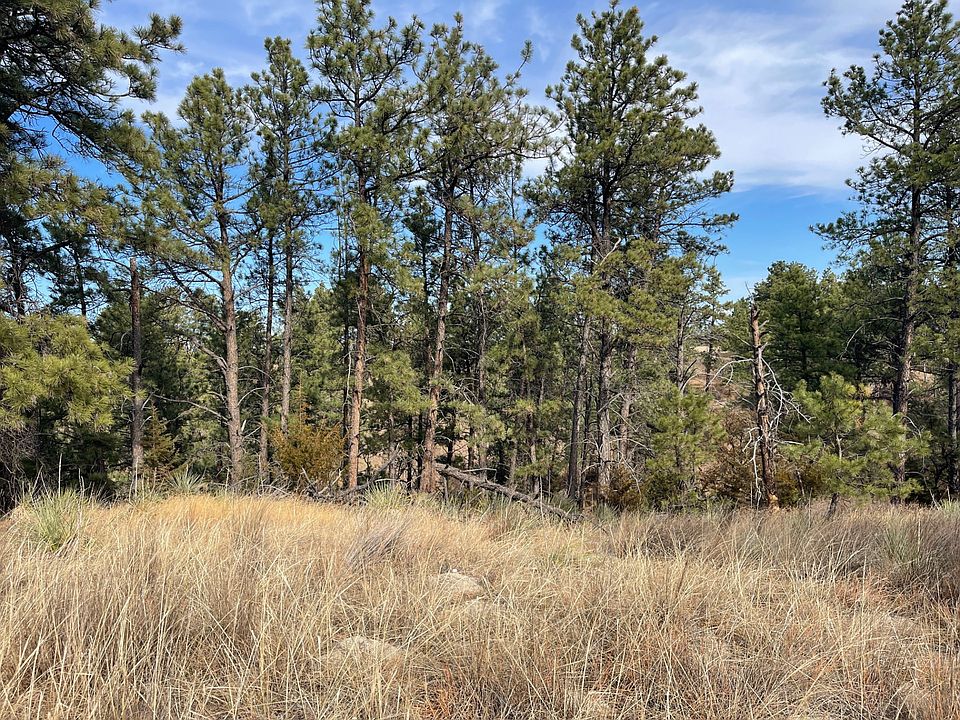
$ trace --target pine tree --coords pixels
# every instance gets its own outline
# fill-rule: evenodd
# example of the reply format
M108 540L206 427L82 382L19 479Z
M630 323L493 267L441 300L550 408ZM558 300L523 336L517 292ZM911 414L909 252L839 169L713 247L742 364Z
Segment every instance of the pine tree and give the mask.
M243 211L253 187L245 166L252 125L238 91L231 88L220 69L192 81L178 111L184 125L178 128L164 115L149 114L146 119L156 146L156 154L138 172L127 175L155 232L150 243L140 250L153 258L167 280L180 290L180 300L206 319L219 333L220 346L204 348L214 358L223 379L223 411L221 416L227 438L229 483L238 487L245 477L241 411L237 286L240 268L251 250L250 235Z
M892 412L907 423L916 333L922 314L923 292L933 264L942 263L943 236L936 220L941 213L934 192L942 184L945 169L950 167L950 142L940 130L960 123L960 26L947 11L947 0L908 0L880 34L880 49L871 72L855 65L842 74L831 73L823 105L826 113L843 121L842 132L860 137L868 148L879 151L851 183L861 208L818 230L846 252L861 252L864 262L890 264L896 268L897 326L893 344ZM895 481L905 483L907 456L903 455L894 466Z
M260 216L266 239L278 238L283 259L283 322L280 421L281 432L286 432L289 421L293 372L294 287L296 270L309 249L306 235L308 226L323 210L320 200L325 169L322 165L321 131L316 88L312 87L306 68L293 56L290 40L276 38L265 41L268 63L267 69L253 75L253 85L247 93L258 132L263 141L262 154L264 160L252 169L260 186L254 210ZM269 341L264 356L263 409L270 406ZM268 314L272 321L273 260L268 257ZM261 413L261 461L265 460L266 430L266 412ZM267 337L272 338L272 322L267 321Z
M290 414L290 396L293 373L293 306L295 271L305 253L304 228L322 211L319 199L321 168L320 127L317 113L317 94L302 63L293 56L289 40L274 38L265 42L268 65L266 70L253 74L253 85L245 91L258 133L262 139L261 160L253 164L250 170L257 188L251 200L251 211L256 216L262 236L263 262L266 278L266 299L265 339L261 365L263 389L261 394L259 460L261 477L267 473L269 422L271 407L273 326L276 281L275 262L278 245L283 258L284 315L280 399L280 430L286 432Z
M789 391L802 379L808 387L815 388L819 378L832 372L849 372L850 368L841 361L847 339L842 335L845 325L840 316L839 298L836 277L830 272L820 273L799 263L778 261L769 268L767 277L755 287L756 301L768 323L770 337L767 359L776 371L779 382Z
M414 133L419 104L404 88L404 75L414 66L421 52L420 25L417 21L400 28L392 18L382 27L375 27L370 0L320 0L318 7L318 27L310 34L309 47L322 101L327 105L331 122L326 142L339 171L348 235L353 244L351 267L355 278L354 319L356 332L352 361L349 410L344 429L346 440L346 480L348 488L356 487L358 478L364 391L367 380L367 350L371 276L374 263L379 261L392 231L389 206L400 184L414 175L407 163L406 151Z
M424 430L421 490L431 493L437 489L436 442L451 287L458 262L455 242L457 222L479 223L481 210L471 203L471 189L483 173L496 172L501 167L510 167L524 157L533 154L537 134L542 131L523 101L524 93L517 87L518 73L511 74L502 81L497 77L497 66L481 47L464 39L462 17L457 16L452 26L436 26L432 33L432 42L422 70L423 94L427 99L424 112L426 130L417 153L427 191L439 214L441 233L438 279L435 301L435 318L426 372L429 401Z
M541 202L552 221L567 225L569 236L584 235L590 239L582 254L589 281L583 284L585 312L580 324L580 369L574 397L569 469L571 489L579 484L577 459L579 412L592 336L597 335L596 402L598 481L602 493L608 488L615 455L613 436L614 364L618 344L618 274L628 270L631 257L662 258L672 245L694 251L716 251L708 233L733 221L732 216L713 216L703 209L703 201L731 189L732 177L726 173L703 174L719 153L713 136L705 128L688 124L698 114L696 85L687 83L683 73L670 67L665 56L648 57L657 38L645 38L637 9L620 10L615 0L608 11L578 18L580 30L571 43L577 58L569 63L560 83L547 91L556 104L567 136L566 160L548 174L546 195ZM695 227L703 231L698 236L689 231Z

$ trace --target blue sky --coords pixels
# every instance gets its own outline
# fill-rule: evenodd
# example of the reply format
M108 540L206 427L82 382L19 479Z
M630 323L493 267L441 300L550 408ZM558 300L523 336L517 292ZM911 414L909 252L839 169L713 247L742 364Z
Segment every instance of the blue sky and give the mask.
M858 141L840 136L836 121L824 117L820 107L822 84L833 67L844 68L853 63L867 64L876 48L877 32L900 6L900 0L659 0L638 3L648 33L660 37L659 49L699 84L705 122L717 135L723 156L716 168L734 170L737 190L722 202L722 209L738 212L742 220L725 238L730 252L717 261L732 295L742 295L747 287L764 276L766 267L775 259L799 260L821 268L829 265L834 257L808 229L811 224L833 220L847 205L849 191L844 184L864 158ZM104 6L107 22L126 28L144 21L150 11L182 16L187 53L167 58L163 64L156 108L173 114L184 87L194 75L220 66L234 83L242 85L263 62L262 39L275 35L289 36L301 49L315 18L315 8L311 0L117 0ZM378 15L406 19L415 13L428 24L447 21L460 10L470 37L481 43L506 68L515 68L524 40L532 40L535 55L523 77L534 101L542 100L546 86L557 81L570 54L569 39L576 30L576 15L606 8L606 1L492 0L438 1L380 0L374 4Z

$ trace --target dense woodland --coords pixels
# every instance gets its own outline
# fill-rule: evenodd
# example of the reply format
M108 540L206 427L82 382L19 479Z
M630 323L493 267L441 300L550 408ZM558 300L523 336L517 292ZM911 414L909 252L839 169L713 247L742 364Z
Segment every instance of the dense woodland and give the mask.
M837 252L836 270L822 272L796 263L776 262L748 298L732 301L713 263L736 216L714 210L734 185L712 132L701 123L696 85L657 51L635 8L611 7L578 20L571 61L538 107L528 99L522 72L533 48L518 48L515 65L503 69L465 35L460 16L441 26L375 17L369 0L318 0L316 25L305 38L266 40L262 69L237 88L217 69L190 82L176 116L131 113L132 101L152 99L162 59L179 51L180 20L156 16L128 33L101 24L97 0L13 0L0 6L0 474L6 504L33 488L77 483L105 495L144 492L169 484L328 493L386 478L423 492L451 492L465 476L555 501L669 508L724 502L780 506L843 494L931 502L960 492L957 425L960 328L960 29L943 0L909 0L880 33L876 57L826 78L822 109L866 148L864 164L850 183L857 210L813 228Z

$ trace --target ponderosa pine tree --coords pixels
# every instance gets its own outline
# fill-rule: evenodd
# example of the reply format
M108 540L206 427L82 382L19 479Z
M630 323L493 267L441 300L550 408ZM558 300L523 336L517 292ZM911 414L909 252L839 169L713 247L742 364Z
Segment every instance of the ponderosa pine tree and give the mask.
M114 411L126 392L125 377L129 371L129 365L111 359L100 345L92 340L83 321L71 316L48 317L40 314L31 314L17 320L0 316L0 427L0 506L7 510L23 490L18 484L27 476L35 480L55 471L58 464L70 471L89 470L72 464L70 456L83 449L68 440L82 430L103 431L112 428L114 421ZM43 418L38 417L39 408L43 408Z
M821 273L800 263L779 261L768 268L766 279L756 285L754 294L759 307L770 328L769 343L766 358L776 372L778 381L789 391L802 379L810 389L815 389L820 378L835 372L850 371L841 360L848 339L842 336L845 325L839 316L841 311L838 281L830 271Z
M261 373L262 384L259 455L262 474L266 469L272 364L273 310L275 291L275 249L277 242L283 259L283 322L280 409L280 430L286 434L289 423L293 369L293 348L295 273L307 250L306 226L322 212L320 186L324 171L322 166L321 131L316 90L311 85L306 67L293 55L290 40L275 38L264 41L269 66L263 71L253 74L253 86L248 89L247 96L262 143L260 160L250 168L258 189L251 208L262 226L266 277L266 331Z
M316 27L308 42L321 100L327 105L330 122L325 144L338 169L349 239L353 242L351 268L356 285L354 301L355 330L348 415L344 429L346 444L346 485L355 488L358 480L364 391L368 376L366 372L371 273L374 263L378 262L393 231L390 203L395 199L399 184L413 176L406 151L415 132L420 103L404 87L405 73L409 73L421 54L421 25L416 21L401 28L391 17L383 27L375 27L370 0L319 0Z
M891 354L893 373L891 393L892 411L906 424L908 417L916 332L921 319L924 288L934 266L942 264L945 242L939 220L943 215L934 195L950 168L952 141L940 130L960 123L960 27L947 10L947 0L908 0L880 34L880 49L871 71L855 65L842 74L832 73L826 84L827 92L823 105L827 115L841 119L843 133L860 137L868 149L876 151L870 162L859 170L857 179L851 182L861 208L832 224L818 227L820 232L847 253L860 253L860 262L886 264L896 268L897 326ZM892 468L898 484L905 482L907 457L903 454Z
M420 486L423 492L433 492L437 489L436 438L443 373L451 283L458 263L455 233L457 221L482 222L476 215L481 209L473 205L470 192L478 176L514 166L525 157L533 154L538 136L543 131L534 114L524 103L525 92L518 87L519 74L514 73L501 80L497 75L497 65L481 47L464 39L462 17L457 16L452 26L436 26L432 33L432 42L421 72L423 87L425 133L416 150L418 165L423 168L420 176L426 183L427 192L439 215L441 237L432 343L426 370L429 403L426 415L423 442L423 465Z
M253 188L246 166L252 123L239 91L230 88L221 69L192 81L177 111L183 126L178 126L162 114L148 114L146 118L156 150L139 172L127 175L135 194L139 197L153 232L149 245L138 249L151 257L165 280L180 289L179 299L194 312L206 318L219 333L222 346L204 348L220 370L224 386L221 418L226 435L228 452L227 475L230 484L237 488L244 479L244 448L240 394L240 365L238 341L238 271L252 248L244 211Z
M641 244L652 246L638 255L658 259L671 247L698 247L690 228L710 231L730 223L732 216L712 216L701 209L704 200L729 190L733 178L725 173L702 176L710 162L719 155L713 136L704 128L687 124L700 113L695 85L687 82L683 73L670 67L665 56L648 57L657 38L645 38L637 9L620 10L614 1L609 10L578 19L580 30L571 43L578 57L569 63L560 83L547 91L555 102L566 132L567 151L561 164L548 173L548 192L543 204L549 217L590 238L584 250L584 268L591 277L585 287L578 379L573 406L575 433L592 335L597 335L596 404L598 484L602 494L608 488L616 451L613 436L614 358L618 343L617 271L622 272ZM575 453L585 442L571 437L569 474L579 474ZM579 478L571 478L571 487L579 486Z
M178 17L151 16L149 24L130 33L99 23L99 2L61 2L57 0L39 0L27 3L6 3L0 11L0 218L0 265L5 293L4 310L23 317L30 305L27 290L30 273L48 271L50 258L69 244L38 229L37 223L48 215L44 203L64 204L63 185L76 182L47 148L50 132L57 131L58 146L81 156L97 157L109 163L118 162L139 145L139 131L134 127L132 114L122 111L124 99L153 100L157 65L162 51L181 49L177 41L181 25Z

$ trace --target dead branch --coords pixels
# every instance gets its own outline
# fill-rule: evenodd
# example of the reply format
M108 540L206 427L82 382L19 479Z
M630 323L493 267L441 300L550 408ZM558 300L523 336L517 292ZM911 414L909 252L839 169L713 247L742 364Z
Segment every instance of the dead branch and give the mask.
M544 513L554 515L568 521L576 521L580 516L544 502L538 498L490 481L484 478L469 472L448 466L437 464L438 472L443 476L457 481L469 487L474 487L502 495L511 500L525 503L534 507Z

